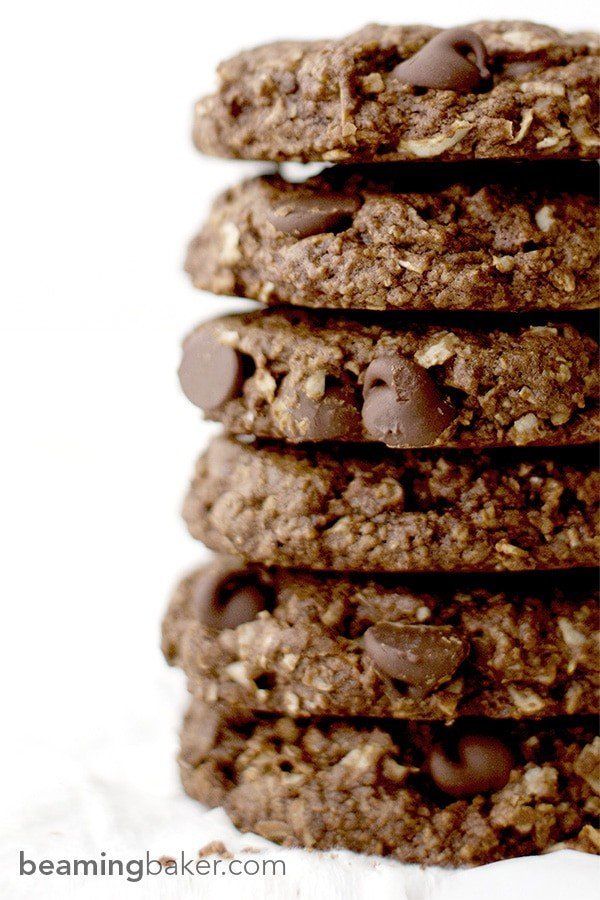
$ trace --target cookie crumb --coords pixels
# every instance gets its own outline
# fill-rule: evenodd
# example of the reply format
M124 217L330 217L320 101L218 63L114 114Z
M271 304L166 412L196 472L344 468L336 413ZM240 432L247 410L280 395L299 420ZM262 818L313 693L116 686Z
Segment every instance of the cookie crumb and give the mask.
M228 850L222 841L218 840L214 840L200 849L198 852L198 858L203 858L209 856L217 855L224 859L229 859L233 858L233 854Z

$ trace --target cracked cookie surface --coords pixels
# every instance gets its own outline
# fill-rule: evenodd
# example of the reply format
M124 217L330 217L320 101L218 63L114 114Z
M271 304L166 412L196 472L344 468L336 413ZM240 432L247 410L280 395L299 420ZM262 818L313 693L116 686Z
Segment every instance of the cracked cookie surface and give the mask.
M378 162L417 159L473 159L596 158L600 141L598 126L598 36L593 33L568 34L543 25L519 21L485 21L466 26L483 40L492 81L474 92L414 87L397 79L393 70L404 60L412 57L441 31L425 25L393 26L369 25L344 39L304 42L284 41L243 52L218 66L218 92L197 102L193 136L199 150L215 155L276 161Z

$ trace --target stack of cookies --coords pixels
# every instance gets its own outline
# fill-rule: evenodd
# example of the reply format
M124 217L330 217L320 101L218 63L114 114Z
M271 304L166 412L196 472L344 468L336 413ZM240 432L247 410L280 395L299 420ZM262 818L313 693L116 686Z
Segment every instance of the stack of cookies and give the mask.
M598 301L597 172L598 132L598 42L593 34L570 35L524 22L486 22L458 29L370 26L341 41L274 44L241 54L221 66L219 91L197 105L194 139L200 151L263 161L338 162L302 182L287 182L280 171L254 178L222 194L189 251L187 268L198 288L246 297L274 308L204 322L185 341L179 379L189 400L226 428L198 462L183 513L191 533L220 555L180 583L164 621L164 655L185 670L193 700L183 728L180 764L185 790L205 804L224 807L237 827L285 844L319 848L343 847L425 864L472 864L566 847L598 852L600 738L595 735L598 700L597 344L594 336Z

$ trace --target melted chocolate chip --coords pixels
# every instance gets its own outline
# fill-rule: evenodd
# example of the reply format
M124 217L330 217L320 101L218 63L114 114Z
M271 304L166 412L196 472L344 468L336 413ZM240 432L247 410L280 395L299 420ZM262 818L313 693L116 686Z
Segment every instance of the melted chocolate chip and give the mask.
M366 370L363 389L364 401L362 411L363 424L368 434L374 438L394 447L422 447L434 445L439 436L446 430L455 418L455 411L451 404L443 398L436 385L425 369L414 362L399 356L374 359Z
M391 677L419 689L421 695L430 692L449 680L467 656L469 649L468 641L449 626L437 626L396 623L381 623L366 630L364 640L366 653L370 656L377 668Z
M482 793L498 791L508 783L514 760L513 754L503 742L492 736L471 734L463 735L457 742L457 761L453 760L441 746L434 747L430 754L427 765L431 778L440 789L451 796L458 798L467 798Z
M263 583L256 572L236 562L225 561L209 567L200 574L194 585L192 603L197 618L206 626L220 630L232 629L245 622L253 620L260 611L267 608L270 590L267 584Z
M244 369L242 355L234 349L218 342L214 336L203 330L194 333L185 341L182 359L178 373L181 386L184 393L193 404L206 411L213 410L230 400L241 395L241 391L244 379Z
M454 28L442 32L433 38L413 56L396 66L392 73L397 80L421 88L445 89L460 92L472 92L485 86L491 77L487 65L486 50L482 40L475 32L462 28ZM472 54L474 61L468 58L468 54Z
M353 216L360 206L359 201L355 198L341 195L327 194L322 195L305 193L290 197L267 214L267 219L279 232L301 238L329 232L339 232L349 227Z

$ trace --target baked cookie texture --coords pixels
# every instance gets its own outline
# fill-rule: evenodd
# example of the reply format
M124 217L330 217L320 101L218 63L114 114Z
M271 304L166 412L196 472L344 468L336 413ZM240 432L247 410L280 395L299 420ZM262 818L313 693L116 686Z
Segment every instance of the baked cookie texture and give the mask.
M192 535L214 550L270 565L315 569L379 571L477 571L569 568L596 565L598 536L597 504L600 480L594 448L566 448L549 454L528 450L465 455L458 452L415 451L403 453L362 446L360 456L339 448L285 447L247 443L228 438L216 438L199 461L182 513Z
M595 573L580 572L566 576L449 578L388 578L315 573L248 566L233 560L221 560L182 579L174 594L163 624L163 651L167 660L185 670L192 693L208 705L300 716L347 716L453 720L464 715L514 719L599 713L598 591ZM247 601L249 588L259 593L263 602L238 607L233 618L223 618L244 592Z
M597 853L600 845L596 824L600 808L598 772L600 738L594 738L593 722L575 718L560 722L502 724L488 737L489 723L471 723L469 745L475 756L467 757L465 744L457 743L462 756L458 763L453 760L455 738L446 726L412 722L300 720L284 717L225 717L196 700L186 718L182 734L180 768L185 791L208 806L223 806L235 825L286 845L325 849L342 847L361 852L392 856L405 862L445 865L471 865L567 847ZM476 762L495 771L497 788L485 795L476 791L482 772L473 780L467 770Z
M296 310L280 310L225 317L202 324L185 340L181 376L183 388L192 400L204 408L208 418L222 422L229 433L263 436L293 443L328 440L381 442L392 447L442 446L480 448L510 445L559 445L592 442L598 438L598 346L595 338L567 323L524 325L515 317L493 322L466 317L459 326L455 317L411 321L401 317L331 317ZM226 377L232 377L232 389L224 393Z
M598 346L589 310L598 308L598 196L600 35L571 34L523 21L485 22L452 29L370 25L339 41L278 42L241 53L220 66L218 92L196 104L194 138L198 149L223 157L341 164L294 184L276 170L237 185L217 198L206 224L189 246L186 267L196 287L243 297L277 308L205 322L185 338L179 377L185 395L224 429L198 461L183 511L191 535L222 555L180 581L163 622L162 648L168 662L183 669L193 699L181 733L180 773L187 793L210 806L222 806L237 827L286 845L328 850L340 847L426 865L472 865L566 848L600 854L600 788L598 584Z
M520 21L485 21L466 26L484 41L490 78L470 90L434 88L427 89L402 82L394 70L441 33L439 29L426 26L368 26L341 40L279 42L243 52L218 66L218 93L197 102L193 136L198 150L219 156L284 161L376 162L421 159L482 159L595 158L600 144L598 125L598 34L568 34L543 25Z
M594 163L472 164L413 163L409 166L333 167L299 185L285 181L278 173L255 178L228 190L215 201L206 224L190 245L185 266L197 287L219 294L242 296L269 304L376 310L478 310L489 311L576 310L596 307L598 300L598 169Z

